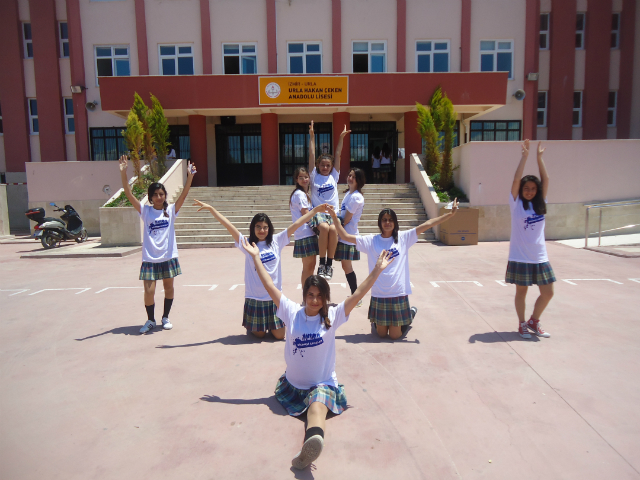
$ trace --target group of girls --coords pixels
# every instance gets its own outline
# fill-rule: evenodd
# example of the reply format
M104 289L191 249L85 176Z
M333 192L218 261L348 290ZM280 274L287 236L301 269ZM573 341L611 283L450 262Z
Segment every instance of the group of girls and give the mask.
M391 170L391 150L388 143L384 143L382 148L375 146L371 159L374 183L388 183L388 177Z
M343 137L350 132L343 129L334 157L325 153L314 159L313 122L310 127L310 167L298 169L294 176L296 187L290 198L293 224L277 234L268 216L262 213L254 215L247 237L212 206L196 200L194 205L210 212L232 235L236 245L245 255L245 296L243 326L254 335L262 338L269 330L276 339L285 339L285 372L277 382L275 396L291 416L298 416L307 411L307 422L301 450L291 461L295 468L302 469L318 458L323 449L325 422L328 411L339 415L348 407L344 387L338 383L335 371L335 335L338 328L349 320L349 315L370 289L372 294L368 314L372 326L380 337L400 338L418 310L408 304L411 291L408 250L418 241L418 235L454 216L458 209L457 200L453 202L451 211L409 230L401 231L395 211L386 208L377 216L380 234L360 236L357 226L365 202L362 193L365 177L359 169L350 169L347 189L340 210L337 201L338 162ZM548 177L542 158L543 148L538 146L538 164L542 180L532 176L522 177L530 142L525 141L511 191L512 235L506 281L516 284L516 309L521 337L530 338L528 331L543 337L550 336L541 327L539 317L553 294L554 275L548 261L544 244L544 219ZM162 320L165 329L172 328L168 317L173 297L173 278L180 273L173 225L190 187L196 168L189 164L187 183L177 202L171 206L166 203L166 191L161 184L149 186L149 205L141 206L131 193L126 178L127 157L121 157L120 165L125 193L144 221L143 260L140 277L144 282L148 320L140 331L144 334L154 328L153 301L156 280L162 280L165 288L165 309ZM294 257L302 259L302 304L282 294L281 253L293 233L295 237ZM341 260L352 294L338 305L332 304L327 269L334 258ZM524 311L527 286L538 284L541 291L531 318L525 322ZM351 261L359 259L359 252L367 253L369 276L357 286ZM318 273L314 276L315 258L319 254L321 259Z

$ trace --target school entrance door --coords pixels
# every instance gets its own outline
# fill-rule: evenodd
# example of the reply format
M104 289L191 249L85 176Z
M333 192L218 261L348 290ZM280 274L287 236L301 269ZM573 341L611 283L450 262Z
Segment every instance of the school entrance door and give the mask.
M215 131L216 135L216 160L217 182L218 186L245 186L262 185L262 161L261 124L240 124L238 125L216 125Z
M300 166L308 167L309 157L309 124L287 124L283 123L279 125L280 163L280 185L293 185L293 174L296 168ZM316 158L322 153L328 153L333 154L332 135L332 123L314 123L315 144Z
M391 171L388 177L388 183L396 183L396 169L398 136L395 122L351 122L350 126L351 130L350 140L351 150L351 168L356 167L365 171L367 183L373 183L373 175L371 158L376 147L382 148L386 142L391 150Z

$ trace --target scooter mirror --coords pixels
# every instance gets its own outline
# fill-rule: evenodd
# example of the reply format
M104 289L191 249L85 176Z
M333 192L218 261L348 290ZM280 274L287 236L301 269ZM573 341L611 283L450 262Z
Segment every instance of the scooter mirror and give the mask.
M49 205L52 206L56 206L56 204L52 202L50 202Z

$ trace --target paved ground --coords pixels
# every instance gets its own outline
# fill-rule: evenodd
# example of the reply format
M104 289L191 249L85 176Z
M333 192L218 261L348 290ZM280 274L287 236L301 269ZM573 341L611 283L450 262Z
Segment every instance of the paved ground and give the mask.
M328 420L325 451L311 471L291 472L290 459L300 449L304 423L287 416L272 394L277 379L284 369L283 344L272 339L258 342L245 334L241 326L243 285L243 256L233 249L184 250L179 253L184 274L178 278L172 319L175 329L141 336L137 332L145 318L138 272L139 254L118 258L19 259L34 246L20 243L0 245L0 479L225 479L229 478L374 479L640 479L640 258L621 258L549 242L548 251L557 276L556 293L542 321L552 338L526 341L517 336L512 286L502 286L508 243L487 243L470 247L447 247L434 244L415 245L411 253L413 292L411 303L420 309L413 328L401 342L381 341L370 335L366 306L356 310L337 336L337 375L346 388L350 407L343 415ZM296 299L300 265L287 246L283 263L285 293ZM344 276L338 269L332 289L335 302L345 299ZM364 279L366 262L360 261L355 271Z

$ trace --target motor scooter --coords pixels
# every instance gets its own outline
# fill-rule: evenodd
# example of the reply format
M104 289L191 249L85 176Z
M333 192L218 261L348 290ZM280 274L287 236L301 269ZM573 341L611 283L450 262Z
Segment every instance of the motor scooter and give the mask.
M27 210L25 214L29 219L36 222L34 237L36 240L40 240L45 249L49 249L61 244L62 241L71 240L75 240L78 244L86 241L88 234L84 227L79 215L71 205L67 205L63 208L58 207L53 201L50 205L55 207L54 212L63 212L60 218L49 217L45 217L45 210L39 207Z

